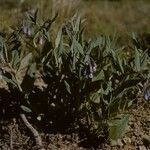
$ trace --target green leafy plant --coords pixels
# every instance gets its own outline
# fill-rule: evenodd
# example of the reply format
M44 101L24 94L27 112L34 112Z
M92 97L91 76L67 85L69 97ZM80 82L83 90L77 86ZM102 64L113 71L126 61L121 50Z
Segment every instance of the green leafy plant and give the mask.
M2 72L3 79L7 82L11 94L15 90L22 96L18 98L17 105L21 113L23 111L35 114L40 121L45 120L48 124L60 127L67 130L72 124L75 125L83 126L93 135L99 138L106 136L113 143L122 136L128 123L129 114L126 112L132 105L140 88L139 87L145 80L149 80L149 56L146 50L144 54L137 46L133 46L129 55L124 51L125 47L118 47L116 43L117 39L114 37L101 36L95 39L85 40L83 35L84 29L83 25L84 21L76 14L67 22L61 26L53 42L48 31L58 15L53 18L43 22L37 17L38 11L34 10L27 13L27 17L19 28L15 29L11 36L5 39L1 38L0 45L0 54L3 65ZM40 72L42 81L46 85L42 90L38 89L35 85L36 76L37 72ZM18 80L18 74L23 70L23 76L21 80ZM25 122L26 118L22 117L22 118ZM41 143L36 142L41 146Z
M14 29L13 33L5 39L4 40L1 36L0 47L0 52L2 67L2 77L6 82L8 86L8 88L13 99L10 101L15 101L16 106L15 104L14 106L16 110L22 119L25 124L30 130L35 138L36 144L41 147L42 147L42 142L40 137L38 133L27 120L25 113L31 113L32 111L30 107L30 103L28 97L33 90L34 88L34 83L36 79L37 65L36 60L38 63L40 56L40 51L37 56L36 54L35 56L34 50L39 50L35 48L38 46L36 44L42 44L41 41L37 40L35 44L37 33L38 34L38 38L42 38L41 37L38 33L44 31L42 30L48 30L49 27L51 23L49 20L45 26L45 22L42 27L39 27L36 23L37 14L37 10L33 12L32 13L30 11L27 15L29 19L29 23L30 27L29 29L29 26L24 26L24 23L20 28ZM34 23L34 28L32 28L35 31L31 32L31 29ZM32 46L32 43L34 43L34 46Z
M117 122L121 125L117 129L116 134L118 134L116 139L109 133L110 139L115 140L121 137L123 132L119 130L120 128L124 129L124 118L128 123L128 115L123 115L127 109L131 107L133 101L138 90L138 84L147 78L148 64L149 57L147 53L143 54L135 48L133 53L133 57L124 57L123 48L116 48L115 43L116 39L111 39L107 37L102 36L94 40L85 41L83 38L83 28L80 27L82 22L78 16L74 16L71 21L64 25L59 31L56 38L55 44L53 49L49 55L50 60L43 61L44 65L44 73L43 80L48 83L47 92L50 93L51 101L50 99L49 106L51 103L55 104L54 114L59 114L59 120L56 115L56 120L62 122L61 114L63 119L69 118L69 119L73 118L73 122L74 121L85 119L89 129L98 136L100 136L102 131L106 128L108 128L108 132L112 132L112 124L109 128L109 121L113 122ZM122 116L119 121L118 116ZM55 95L54 99L52 97Z

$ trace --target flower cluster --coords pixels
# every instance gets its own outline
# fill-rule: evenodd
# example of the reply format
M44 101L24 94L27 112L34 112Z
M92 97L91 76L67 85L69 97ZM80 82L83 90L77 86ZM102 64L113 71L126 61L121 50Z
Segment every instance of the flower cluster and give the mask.
M24 26L23 24L22 30L23 34L27 36L28 37L32 37L30 36L34 35L34 30L27 26ZM37 44L42 45L43 44L45 39L43 35L39 33L36 37L35 40Z
M32 33L30 28L26 25L23 24L22 29L23 35L24 33L27 37L31 36Z
M30 21L28 20L24 20L23 24L21 28L22 33L26 36L26 37L35 39L36 44L42 45L44 43L45 37L43 35L43 31L41 27L42 26L40 26L36 23L37 17L37 10L31 10L28 12L27 13L30 19Z
M150 100L150 89L146 89L144 92L144 99L146 100Z
M97 67L96 63L92 60L90 62L86 62L85 66L82 71L82 75L86 77L87 78L93 78L93 73L96 72Z
M144 85L144 91L143 89L144 95L144 99L146 100L150 100L150 88L148 84L148 80Z
M45 40L43 35L39 35L36 39L37 44L42 45L44 43L44 39Z

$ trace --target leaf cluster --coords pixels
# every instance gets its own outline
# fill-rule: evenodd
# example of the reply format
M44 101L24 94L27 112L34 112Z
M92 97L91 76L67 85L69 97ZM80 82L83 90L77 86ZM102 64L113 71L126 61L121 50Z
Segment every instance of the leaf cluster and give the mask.
M107 133L109 137L112 141L115 141L122 136L128 121L128 116L124 113L132 106L132 102L136 99L136 95L140 89L139 86L149 79L150 75L149 69L150 65L150 58L147 51L143 51L135 44L129 49L131 49L129 53L126 52L127 47L123 46L118 48L116 43L117 41L116 37L100 36L94 39L85 40L83 35L84 29L83 25L84 21L76 14L67 22L61 26L56 36L55 41L52 41L49 32L49 30L52 24L56 19L57 15L52 18L42 22L38 18L38 10L34 10L28 12L21 26L15 29L11 35L5 38L0 37L0 47L1 73L8 86L10 93L16 90L22 95L22 99L17 101L19 110L34 114L40 121L44 120L48 123L51 122L55 125L61 125L67 128L70 124L75 123L86 125L90 132L99 137L103 136ZM37 78L37 74L39 74L42 81L45 86L40 89L35 85ZM19 80L18 74L22 73L22 78ZM136 41L136 39L133 35L133 40Z

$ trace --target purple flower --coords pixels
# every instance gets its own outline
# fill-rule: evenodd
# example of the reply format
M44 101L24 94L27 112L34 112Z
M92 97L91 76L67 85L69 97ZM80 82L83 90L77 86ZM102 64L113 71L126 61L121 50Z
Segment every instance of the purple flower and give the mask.
M82 76L86 76L86 71L87 70L83 69L82 69L81 73L82 71Z
M44 43L44 37L41 35L37 37L37 43L41 45Z
M93 68L93 72L96 72L97 66L95 62L94 62L92 66Z
M82 75L88 78L93 78L93 74L96 70L97 65L96 64L94 61L90 61L92 62L87 63L89 62L86 62L85 66L82 71Z
M24 24L22 28L23 33L27 36L31 36L31 30L28 26L24 26Z
M27 35L30 36L31 36L31 29L29 28L27 28Z
M23 26L22 29L23 33L26 34L27 34L28 30L29 29L25 26Z
M144 92L144 99L146 100L150 100L150 89L146 89Z
M96 72L97 66L95 62L93 62L95 61L91 59L90 62L91 63L93 72Z
M93 68L92 64L90 64L88 65L89 69L89 73L93 73Z

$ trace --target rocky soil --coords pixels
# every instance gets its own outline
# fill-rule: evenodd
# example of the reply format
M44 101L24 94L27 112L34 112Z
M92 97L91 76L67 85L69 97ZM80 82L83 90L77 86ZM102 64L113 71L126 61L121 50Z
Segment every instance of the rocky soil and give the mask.
M83 144L84 139L79 138L79 134L77 133L66 134L58 133L43 133L41 128L40 132L43 140L44 147L48 150L102 150L150 150L150 103L141 99L139 99L134 105L134 107L131 112L130 119L126 133L124 137L118 141L116 146L112 146L111 147L109 143L103 143L97 146L96 148L94 147ZM14 118L10 119L0 120L0 150L34 150L39 149L33 145L35 145L33 137L30 134L26 128L22 123L20 119L17 119ZM4 84L0 81L0 91L2 87L3 88L4 88Z

